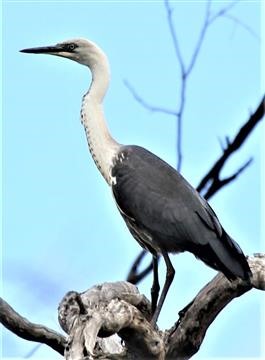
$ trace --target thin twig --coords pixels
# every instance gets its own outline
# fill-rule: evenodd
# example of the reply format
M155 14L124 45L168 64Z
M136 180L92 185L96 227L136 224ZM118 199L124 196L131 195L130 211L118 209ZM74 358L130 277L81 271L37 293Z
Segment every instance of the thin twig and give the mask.
M260 41L260 38L256 32L248 25L243 22L239 19L233 15L229 14L224 14L223 17L228 19L232 21L236 24L239 25L243 28L251 35L255 38Z
M204 197L207 201L211 197L219 190L233 181L252 163L253 159L254 158L250 158L247 162L240 167L234 174L226 178L222 179L216 179L214 183L206 192L204 196Z
M26 359L28 359L32 357L36 352L43 344L41 343L39 343L33 347L24 357Z
M191 72L195 64L199 53L203 43L209 25L210 9L211 1L208 1L206 7L205 17L204 20L200 33L199 37L192 56L190 62L189 66L187 67L186 76L188 76Z
M152 105L148 103L138 94L130 83L126 80L124 80L124 84L129 90L137 102L141 104L143 107L152 112L159 112L170 115L176 116L177 114L177 112L176 111L161 107L159 107Z
M169 4L169 0L165 0L164 3L166 11L168 24L170 33L172 39L175 52L180 69L181 74L180 79L181 79L180 86L180 101L179 106L176 117L176 121L177 127L176 136L177 167L178 172L181 170L183 154L182 156L182 119L185 103L186 82L186 78L187 74L182 54L181 53L177 36L174 25L172 16L173 14L173 10Z
M186 93L186 78L183 78L181 86L180 102L180 106L178 111L177 120L177 165L177 169L180 173L181 170L183 157L182 150L182 143L183 123L182 119L185 105Z
M225 15L236 5L241 1L239 0L235 0L226 6L222 8L217 12L209 18L209 25L213 23L216 19Z
M167 18L171 36L172 38L173 43L177 59L179 63L181 71L181 75L183 78L185 73L186 73L184 61L180 50L179 44L176 33L172 17L173 11L169 4L169 0L165 0L164 2L167 14Z
M153 267L152 262L152 260L150 263L145 269L139 272L138 271L140 265L143 259L147 252L144 250L142 250L135 260L131 268L127 277L127 281L133 284L136 284L140 282L147 274L151 272Z

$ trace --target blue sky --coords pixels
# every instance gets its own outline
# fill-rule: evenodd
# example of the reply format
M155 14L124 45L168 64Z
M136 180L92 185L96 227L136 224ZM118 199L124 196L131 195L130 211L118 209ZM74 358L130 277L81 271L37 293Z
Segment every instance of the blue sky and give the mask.
M79 118L81 98L89 85L90 75L86 68L72 62L54 57L19 54L21 48L54 44L69 38L82 37L91 39L100 45L109 57L112 73L111 87L105 101L105 111L112 134L120 143L144 146L175 166L176 162L175 140L176 126L173 118L163 114L151 113L138 104L124 85L124 79L128 80L143 98L155 105L173 108L178 100L179 70L168 28L163 1L125 2L3 1L3 8L3 105L3 297L19 312L33 321L57 329L57 304L68 290L82 291L98 283L125 279L131 263L141 249L129 233L115 206L110 191L92 161ZM231 10L232 14L250 27L257 36L227 18L219 18L209 30L188 84L183 127L183 147L184 159L182 174L195 186L221 153L219 138L234 135L258 104L264 91L261 81L261 56L262 50L261 27L261 1L241 1ZM261 140L264 135L263 124L258 126L244 146L229 162L223 170L223 175L229 175L250 157L255 160L239 179L219 193L210 201L224 227L241 246L246 254L264 251L261 230ZM261 304L263 297L258 291L252 291L233 302L223 311L208 331L200 351L194 358L229 357L261 357ZM177 272L159 320L161 328L169 328L177 314L216 273L187 253L171 257ZM173 2L176 30L185 61L189 59L195 44L205 11L205 1L181 2ZM3 330L3 354L5 358L25 356L35 345ZM42 345L32 358L60 359L59 355ZM150 275L138 288L149 297L151 281ZM212 10L216 11L230 2L213 1ZM160 264L160 282L164 280L165 268Z

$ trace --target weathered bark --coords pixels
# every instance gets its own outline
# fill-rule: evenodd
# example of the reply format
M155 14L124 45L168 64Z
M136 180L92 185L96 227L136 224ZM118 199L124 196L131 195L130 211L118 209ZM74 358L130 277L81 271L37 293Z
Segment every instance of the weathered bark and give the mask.
M111 356L117 358L123 357L130 358L135 358L135 356L147 358L160 358L163 353L164 348L162 340L159 333L150 325L151 314L149 301L142 295L140 295L136 287L127 282L117 282L115 283L107 283L96 286L81 294L72 291L67 294L59 305L59 321L62 327L69 335L68 344L65 355L67 360L82 359L82 355L86 354L91 358L109 357L110 354L103 353L102 346L107 346L111 349L116 348L116 355L112 352ZM102 337L111 336L118 333L125 345L121 345L120 340L113 341L113 337L98 344L98 335Z
M249 264L253 274L251 284L240 279L230 282L220 273L200 291L186 311L172 329L168 331L167 342L167 357L177 359L188 359L198 351L202 343L207 330L216 317L225 306L235 298L240 296L251 289L254 288L261 290L265 290L265 256L256 254L248 259Z
M0 297L0 322L8 329L18 336L24 339L37 342L42 343L47 345L62 355L64 354L65 344L66 346L66 340L64 336L42 325L32 323L25 318L20 315L6 302Z
M181 312L179 318L171 329L163 332L150 326L151 312L150 303L145 296L141 295L135 286L127 282L107 283L95 286L83 293L79 293L72 291L67 293L59 305L59 321L62 328L68 334L68 338L40 325L33 324L18 314L5 302L1 300L1 306L0 319L2 324L19 336L29 340L44 343L65 356L66 360L107 359L188 359L198 351L207 330L216 317L229 302L253 288L265 290L265 254L256 254L248 259L253 275L250 283L240 280L230 282L220 273L202 289L190 304Z

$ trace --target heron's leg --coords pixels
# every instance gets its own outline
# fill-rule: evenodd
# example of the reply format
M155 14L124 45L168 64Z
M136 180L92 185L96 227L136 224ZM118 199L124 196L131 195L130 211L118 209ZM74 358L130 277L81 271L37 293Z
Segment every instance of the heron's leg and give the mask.
M155 254L153 256L153 282L151 290L151 305L152 315L154 315L157 306L157 302L158 298L160 289L158 273L158 256L159 255Z
M151 323L154 327L156 323L161 310L168 291L173 280L175 273L175 271L167 253L166 252L162 252L162 255L165 261L167 269L166 278L158 304L158 305L152 318Z

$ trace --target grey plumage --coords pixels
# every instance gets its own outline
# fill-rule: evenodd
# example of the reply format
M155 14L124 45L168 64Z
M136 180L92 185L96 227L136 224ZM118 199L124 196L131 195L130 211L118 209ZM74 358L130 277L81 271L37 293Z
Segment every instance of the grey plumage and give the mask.
M117 157L112 170L112 175L115 179L112 190L120 212L133 235L142 246L154 254L164 251L174 253L189 251L208 265L215 269L223 272L227 278L231 280L237 277L248 280L250 273L250 269L243 253L238 244L232 240L222 227L215 213L205 199L173 168L158 157L143 148L136 146L124 146Z

